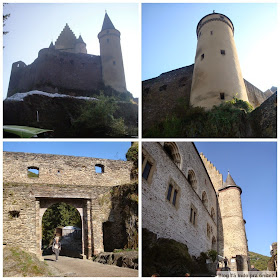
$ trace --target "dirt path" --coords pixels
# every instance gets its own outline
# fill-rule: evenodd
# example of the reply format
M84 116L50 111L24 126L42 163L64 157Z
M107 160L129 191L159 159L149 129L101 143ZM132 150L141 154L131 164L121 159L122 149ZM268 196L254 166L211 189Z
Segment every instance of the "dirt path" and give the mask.
M44 257L44 259L55 275L53 276L70 277L138 277L138 270L131 269L97 263L89 260L85 260L74 258L67 257L63 256L60 256L58 262L54 262L56 256L53 255Z

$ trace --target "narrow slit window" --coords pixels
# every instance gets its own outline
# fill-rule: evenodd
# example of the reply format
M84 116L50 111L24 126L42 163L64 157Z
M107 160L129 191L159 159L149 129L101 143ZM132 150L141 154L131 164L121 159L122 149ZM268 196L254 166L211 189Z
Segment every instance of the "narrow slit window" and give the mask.
M147 162L144 169L143 174L142 173L143 178L147 180L149 176L152 166L150 162L148 160Z
M170 185L169 186L167 197L167 201L168 199L170 202L171 196L171 195L173 187L174 186Z
M205 59L204 58L204 54L201 55L201 60Z
M210 31L210 34L213 35L213 31Z
M225 50L221 50L221 54L224 55L225 55Z
M174 190L174 192L172 204L175 206L176 204L176 200L178 191L176 190Z
M223 100L225 99L225 94L224 93L220 93L220 99Z

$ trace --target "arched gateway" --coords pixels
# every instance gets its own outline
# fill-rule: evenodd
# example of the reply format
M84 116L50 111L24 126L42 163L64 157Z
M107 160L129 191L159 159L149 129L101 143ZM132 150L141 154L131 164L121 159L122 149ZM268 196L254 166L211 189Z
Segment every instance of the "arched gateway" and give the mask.
M42 218L46 210L53 204L63 202L72 205L79 211L82 222L82 256L90 259L93 255L104 251L103 238L103 223L109 221L113 223L116 219L112 217L111 208L111 193L112 187L119 185L130 183L130 172L132 164L129 162L91 158L54 155L19 153L4 152L3 159L3 180L4 184L3 203L3 243L18 246L27 251L35 253L38 257L42 257ZM40 172L38 176L30 176L29 166L35 166ZM104 172L98 174L95 170L95 165L100 165L104 166Z

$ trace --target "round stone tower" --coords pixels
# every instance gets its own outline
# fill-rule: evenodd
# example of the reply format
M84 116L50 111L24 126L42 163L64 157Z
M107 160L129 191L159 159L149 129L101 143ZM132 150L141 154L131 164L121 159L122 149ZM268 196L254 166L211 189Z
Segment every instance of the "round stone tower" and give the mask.
M111 21L109 17L106 12L101 32L97 35L100 43L100 52L102 68L102 74L104 83L106 86L110 86L114 89L121 92L126 92L126 86L121 48L120 41L120 33L114 26Z
M234 39L234 26L230 19L225 15L213 12L213 13L205 16L198 23L196 32L198 40L192 82L190 101L190 105L195 106L199 106L211 109L214 105L218 105L225 101L231 100L234 96L245 101L248 101L247 93L241 71Z
M246 233L245 228L245 221L243 217L241 201L241 195L242 191L240 187L236 185L236 184L229 173L223 187L219 189L219 201L220 213L223 233L219 233L223 235L223 248L219 248L223 250L223 256L229 260L229 264L228 264L232 271L248 271L248 250Z

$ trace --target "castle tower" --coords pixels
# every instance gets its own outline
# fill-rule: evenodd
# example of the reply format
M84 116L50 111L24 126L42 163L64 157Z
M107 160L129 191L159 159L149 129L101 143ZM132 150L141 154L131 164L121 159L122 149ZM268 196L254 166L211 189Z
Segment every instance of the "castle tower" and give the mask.
M233 24L229 18L222 14L213 12L213 13L205 16L198 23L196 32L198 41L197 46L190 98L190 105L195 106L199 106L211 109L214 105L218 105L225 101L231 100L234 96L245 101L248 101L247 93L241 71L234 39L234 28Z
M73 32L68 25L67 23L66 25L60 34L58 38L55 43L55 49L67 52L75 52L76 38Z
M76 42L75 48L75 52L78 53L82 53L87 54L86 44L83 40L81 36L82 35L80 35Z
M120 41L120 32L115 28L110 19L106 12L101 32L97 35L100 43L100 52L102 67L102 74L104 83L106 86L110 86L114 89L121 92L126 92L126 86L121 48Z
M58 38L55 43L54 48L61 51L65 52L76 53L82 53L87 54L86 44L85 43L80 35L78 39L76 39L76 37L73 32L70 28L68 24L66 24L66 25L60 34ZM50 48L52 48L52 45L50 45Z
M232 271L248 271L248 250L246 233L245 228L245 221L243 217L241 201L241 195L242 191L240 187L236 185L236 184L229 173L223 187L219 189L219 202L221 219L223 232L218 234L222 234L223 238L223 242L222 255L228 258L229 262L229 266Z

